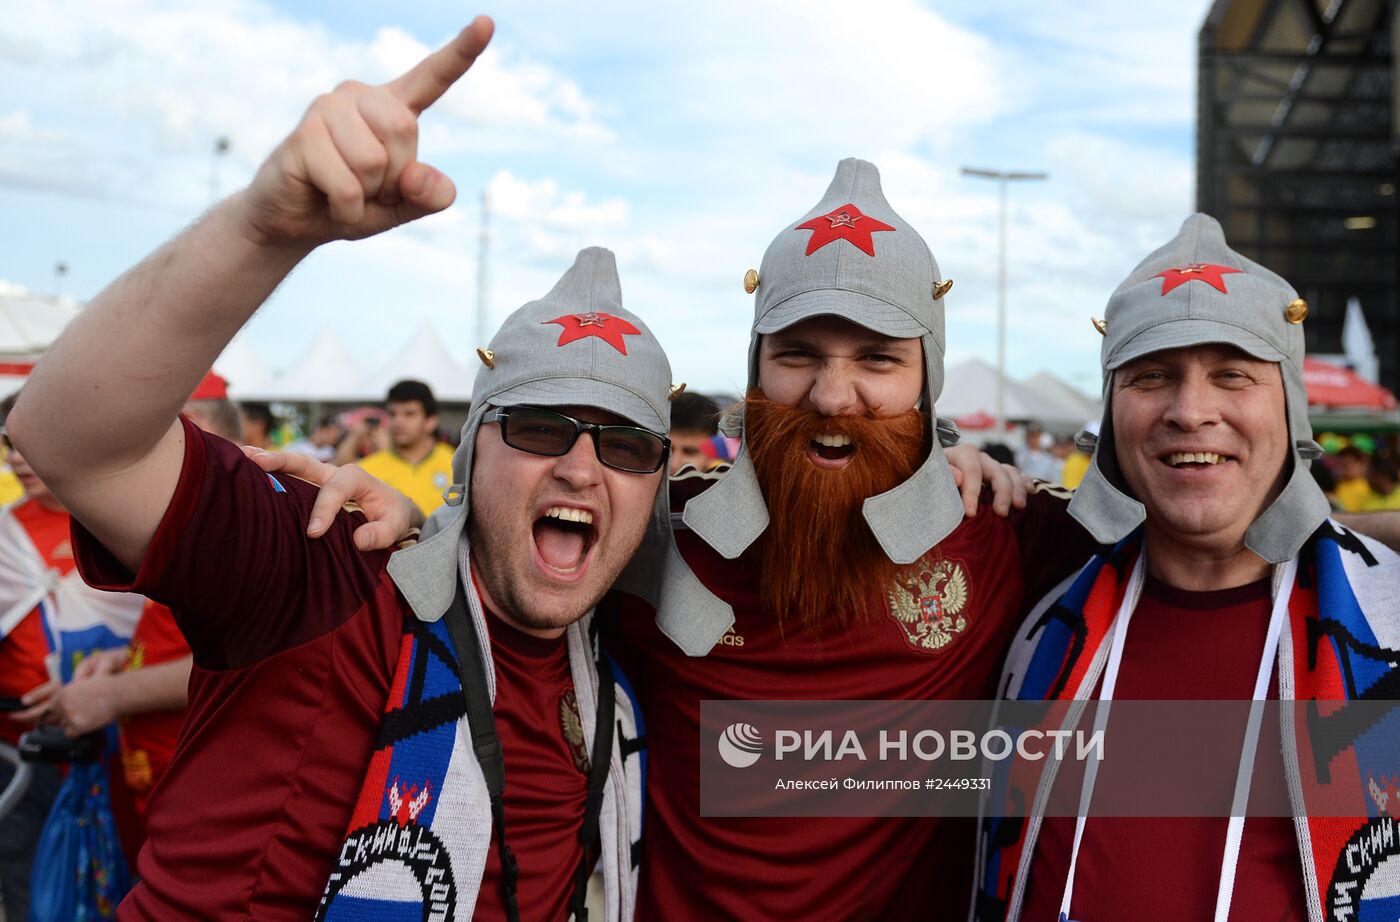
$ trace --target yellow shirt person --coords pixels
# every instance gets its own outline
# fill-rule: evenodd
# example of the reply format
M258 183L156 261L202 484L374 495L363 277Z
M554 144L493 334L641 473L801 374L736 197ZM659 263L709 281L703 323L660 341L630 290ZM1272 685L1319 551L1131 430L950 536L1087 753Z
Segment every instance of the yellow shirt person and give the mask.
M381 450L365 457L358 462L367 472L394 487L414 501L427 517L443 503L443 492L451 482L454 448L444 443L437 443L425 459L415 464L392 449Z
M0 506L5 506L17 501L24 495L23 487L17 477L8 466L0 467Z
M1091 455L1076 451L1067 457L1064 463L1060 479L1063 486L1069 489L1077 489L1087 472L1091 461Z
M443 504L443 491L451 484L453 448L437 441L438 410L435 398L429 386L421 381L406 380L395 383L388 391L385 406L388 416L389 447L366 456L358 462L369 473L396 488L414 501L426 517Z

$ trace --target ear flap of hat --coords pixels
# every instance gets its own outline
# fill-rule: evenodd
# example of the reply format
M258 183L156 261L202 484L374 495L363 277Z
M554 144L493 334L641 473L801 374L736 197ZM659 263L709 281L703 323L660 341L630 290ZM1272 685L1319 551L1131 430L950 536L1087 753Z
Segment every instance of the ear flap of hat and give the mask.
M1270 564L1282 563L1294 557L1312 534L1331 514L1331 505L1309 470L1313 446L1311 425L1306 413L1306 390L1299 367L1290 361L1280 364L1284 385L1292 470L1284 489L1269 507L1254 521L1246 532L1245 545Z
M669 512L662 519L655 518L640 548L614 584L614 589L637 596L650 604L656 613L658 628L688 656L704 656L714 647L734 623L735 619L732 607L714 594L700 582L683 558L674 542Z
M748 449L747 440L741 429L732 434L740 438L739 449L730 469L714 484L687 502L683 514L685 525L725 559L737 559L766 529L770 520L767 508ZM757 367L761 336L752 334L748 357L748 389L758 387ZM742 425L742 406L736 411L730 411L720 425Z
M1114 482L1122 480L1115 455L1111 410L1112 372L1106 378L1104 390L1104 411L1099 433L1089 466L1068 507L1068 511L1090 534L1099 544L1112 545L1121 540L1142 524L1146 517L1146 510L1142 503L1123 492Z
M730 470L713 485L687 502L683 515L684 523L724 558L734 559L741 555L766 529L769 523L769 514L748 449L745 437Z
M1330 504L1295 449L1291 475L1283 490L1271 505L1251 524L1245 535L1245 546L1270 564L1283 563L1293 558L1316 529L1327 519L1331 512Z
M911 477L893 489L864 500L863 516L884 552L895 564L909 564L918 560L959 525L965 514L960 495L941 445L935 440L925 461Z
M863 516L880 546L894 563L907 564L915 562L960 525L965 513L960 494L945 455L934 406L943 384L943 356L933 334L925 334L921 343L925 364L924 406L929 430L929 452L920 467L904 482L884 493L865 499L863 506Z

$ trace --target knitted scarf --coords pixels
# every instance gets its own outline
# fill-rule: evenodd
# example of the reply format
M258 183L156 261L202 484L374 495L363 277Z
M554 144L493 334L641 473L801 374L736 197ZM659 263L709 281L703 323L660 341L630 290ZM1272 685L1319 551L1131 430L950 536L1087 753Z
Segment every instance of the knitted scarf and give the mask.
M471 867L470 854L482 851L482 843L471 841L462 794L469 781L465 767L476 768L471 751L456 726L466 707L446 618L428 624L410 613L405 618L399 654L376 744L347 832L316 915L317 922L355 922L465 918L455 910L460 882L454 880L453 869Z
M1400 698L1400 560L1393 552L1330 521L1323 524L1302 549L1277 662L1280 699L1323 702ZM1395 722L1361 733L1330 765L1331 774L1356 777L1358 794L1353 817L1295 817L1311 922L1400 918L1400 764L1397 760ZM1003 689L1016 700L1077 700L1092 696L1098 675L1090 676L1091 667L1106 644L1141 545L1137 533L1085 566L1059 598L1028 620L1028 628L1014 640ZM1015 890L1027 850L1034 848L1033 820L1024 818L1040 780L1040 769L1001 764L994 778L979 836L980 864L973 909L973 919L1000 922L1020 899ZM1302 813L1298 777L1315 777L1314 767L1299 763L1292 728L1285 726L1286 762L1295 812ZM997 806L1015 804L1020 815L998 815Z

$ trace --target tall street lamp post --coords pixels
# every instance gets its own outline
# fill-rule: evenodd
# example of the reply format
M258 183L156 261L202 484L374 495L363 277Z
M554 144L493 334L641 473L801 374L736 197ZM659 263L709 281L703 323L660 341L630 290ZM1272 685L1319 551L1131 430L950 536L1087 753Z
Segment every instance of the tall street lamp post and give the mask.
M997 335L996 429L998 439L1004 438L1005 422L1005 383L1006 291L1006 262L1007 188L1010 181L1035 181L1048 179L1048 172L1001 171L964 167L960 170L963 175L993 180L999 184L999 225Z

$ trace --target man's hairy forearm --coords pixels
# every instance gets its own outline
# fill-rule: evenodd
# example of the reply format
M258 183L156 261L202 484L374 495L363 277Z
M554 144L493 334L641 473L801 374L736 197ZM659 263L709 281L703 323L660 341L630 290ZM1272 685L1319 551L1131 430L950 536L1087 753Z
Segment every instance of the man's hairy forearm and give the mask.
M57 341L27 383L7 426L29 462L50 487L61 489L65 481L123 469L146 457L166 432L196 384L235 333L308 251L262 245L249 233L241 194L221 202L196 224L152 254L98 295Z

